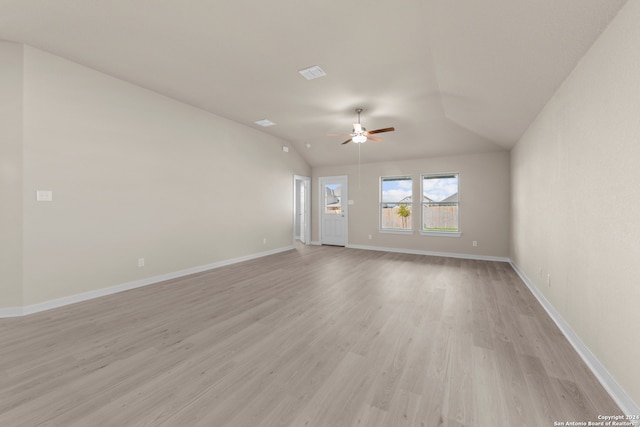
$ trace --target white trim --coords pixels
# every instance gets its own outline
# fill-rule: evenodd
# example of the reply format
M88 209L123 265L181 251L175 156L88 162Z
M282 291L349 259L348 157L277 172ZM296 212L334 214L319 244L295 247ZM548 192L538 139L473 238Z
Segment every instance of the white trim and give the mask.
M23 308L21 307L13 307L9 308L4 308L0 309L0 318L18 317L24 315Z
M502 257L488 256L469 254L430 251L418 250L399 248L381 247L361 245L354 245L348 244L347 248L378 251L422 255L444 257L467 259L487 261L506 262L510 262L510 258Z
M413 191L414 187L413 183L414 179L412 175L390 175L388 176L379 176L379 189L378 194L379 198L378 211L379 219L378 230L380 233L403 234L413 234L413 227L410 229L404 229L384 228L382 223L383 221L383 213L382 215L383 204L393 204L398 205L403 204L413 206ZM387 202L383 201L383 182L386 180L401 180L399 179L411 180L412 185L411 190L411 195L412 201L404 203L398 202ZM413 224L413 215L410 219L412 226Z
M448 173L420 174L420 221L421 227L420 234L423 236L446 237L461 237L462 233L461 231L453 232L440 232L426 231L422 230L424 223L424 182L425 178L430 179L440 177L446 177L454 174L458 181L457 198L458 216L457 227L459 231L461 228L461 215L462 211L460 208L460 203L461 199L460 194L460 172L452 172Z
M325 212L324 199L325 196L324 191L324 182L328 182L343 181L344 184L341 190L341 200L342 216L344 219L344 246L348 246L349 213L348 194L348 175L342 175L338 176L326 176L318 178L319 207L318 214L319 221L318 226L319 232L320 244L323 244L323 225ZM334 243L328 242L325 244L342 246L342 243Z
M295 246L298 239L303 240L306 245L310 244L311 236L311 177L294 174L293 179L293 223L294 233L293 246ZM304 235L296 235L296 221L298 201L297 200L298 196L297 187L297 181L301 181L301 182L305 189L304 212L304 216L305 226Z
M424 236L441 237L454 237L458 238L462 236L462 232L447 232L427 231L422 231L421 230L420 235Z
M320 241L311 241L310 244L316 246L320 246L322 245Z
M412 235L414 234L414 230L410 229L393 229L389 228L387 229L379 229L378 232L382 234L393 234L408 235Z
M295 249L295 246L289 246L222 261L201 266L186 269L153 277L142 279L114 286L69 296L27 306L7 308L0 308L0 318L11 317L17 317L32 314L51 309L108 295L149 285L189 275L206 271L241 262L255 259Z
M598 380L620 408L627 415L636 415L640 414L640 408L619 384L573 330L552 305L514 262L510 260L510 265L526 285L558 327Z

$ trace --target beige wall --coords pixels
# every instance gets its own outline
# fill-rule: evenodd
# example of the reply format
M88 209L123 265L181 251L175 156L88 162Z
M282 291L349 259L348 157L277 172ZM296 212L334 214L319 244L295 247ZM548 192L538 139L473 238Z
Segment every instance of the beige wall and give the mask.
M283 141L243 125L227 120L33 48L24 47L23 259L23 305L29 305L213 263L291 246L293 238L293 174L310 175L310 169L292 147L289 153L282 152ZM35 190L53 190L53 202L35 202ZM16 304L15 298L7 302L3 297L0 307ZM138 258L145 258L146 266L138 268Z
M349 198L355 203L349 207L348 230L348 244L421 251L454 253L465 255L507 258L509 253L509 183L510 163L508 151L491 153L366 164L361 165L359 170L357 165L329 167L317 167L313 169L312 219L312 241L320 241L318 218L319 207L318 178L324 176L347 175L349 180ZM413 200L420 200L420 175L424 174L460 172L460 216L461 238L425 236L419 234L419 210L414 210L412 217L414 231L412 235L379 233L379 184L381 176L412 175L414 182ZM478 242L478 247L471 246L474 240ZM366 151L366 144L361 148ZM370 233L373 239L367 238Z
M640 27L640 1L629 1L580 62L512 152L512 232L511 257L636 403L640 401L640 342L637 337L640 320ZM546 282L550 273L550 287Z
M0 306L18 306L22 304L22 146L22 74L23 52L22 45L13 43L0 42Z

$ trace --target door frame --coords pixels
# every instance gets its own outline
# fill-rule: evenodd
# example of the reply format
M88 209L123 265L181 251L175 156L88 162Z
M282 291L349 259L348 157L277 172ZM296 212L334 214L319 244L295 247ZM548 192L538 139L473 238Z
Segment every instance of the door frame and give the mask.
M348 244L348 201L348 175L342 175L340 176L326 176L318 178L318 183L319 211L318 209L319 241L320 245L324 244L323 241L323 226L324 204L323 181L344 180L344 187L341 194L342 200L341 208L344 215L344 238L345 248Z
M299 212L298 213L299 199L300 195L298 193L298 182L300 182L302 188L304 188L304 195L305 193L303 210L304 216L304 230L302 230L301 237L305 245L309 245L311 238L311 178L306 176L294 175L293 178L293 246L295 247L297 238L296 227L296 223Z

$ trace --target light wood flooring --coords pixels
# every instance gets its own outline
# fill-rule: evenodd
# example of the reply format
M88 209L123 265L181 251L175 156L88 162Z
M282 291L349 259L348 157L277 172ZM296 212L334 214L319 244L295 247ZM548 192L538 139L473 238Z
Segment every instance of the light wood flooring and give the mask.
M328 247L299 247L295 250L20 318L0 319L0 426L332 426L425 426L553 426L555 421L595 421L598 414L616 414L620 411L508 264Z

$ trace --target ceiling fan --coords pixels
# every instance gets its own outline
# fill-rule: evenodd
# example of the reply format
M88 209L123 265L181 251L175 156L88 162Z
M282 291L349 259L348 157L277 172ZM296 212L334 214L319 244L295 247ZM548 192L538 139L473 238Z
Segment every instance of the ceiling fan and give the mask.
M360 113L364 110L361 108L354 109L358 116L358 122L353 124L353 129L352 133L348 134L329 134L326 136L350 136L351 138L342 143L342 145L346 144L352 141L357 144L363 143L369 140L376 142L381 142L382 139L370 135L386 132L394 131L395 127L391 127L368 131L361 125L360 120Z

